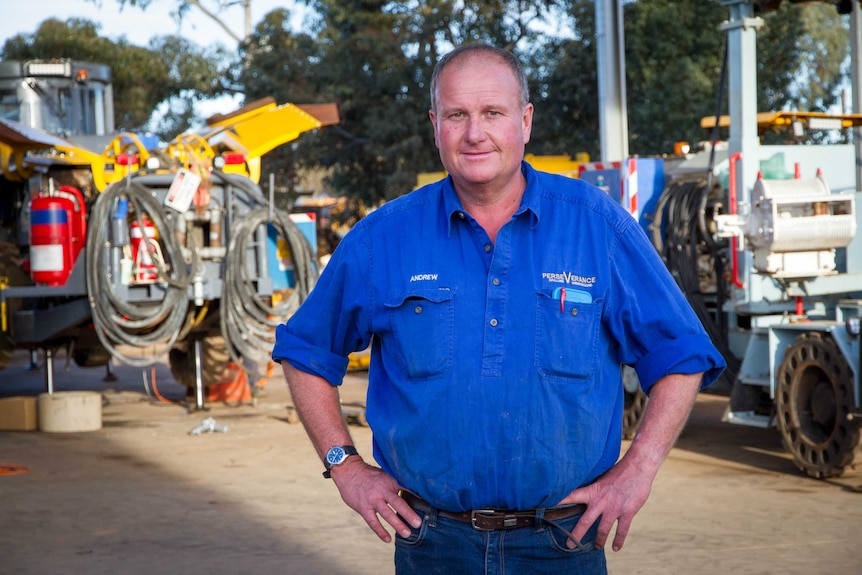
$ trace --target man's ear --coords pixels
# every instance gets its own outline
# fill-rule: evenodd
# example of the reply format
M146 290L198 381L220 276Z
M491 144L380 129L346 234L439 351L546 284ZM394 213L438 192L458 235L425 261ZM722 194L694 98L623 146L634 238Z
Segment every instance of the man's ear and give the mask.
M524 110L522 120L523 123L522 126L524 137L524 144L527 144L530 140L531 135L533 114L534 108L532 104L528 103Z

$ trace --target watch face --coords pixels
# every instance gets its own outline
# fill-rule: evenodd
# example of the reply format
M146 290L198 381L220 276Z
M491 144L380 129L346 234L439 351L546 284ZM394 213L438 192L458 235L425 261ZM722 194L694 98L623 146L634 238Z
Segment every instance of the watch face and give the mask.
M328 452L326 457L327 461L330 465L336 465L340 463L345 457L345 452L343 448L339 447L332 447Z

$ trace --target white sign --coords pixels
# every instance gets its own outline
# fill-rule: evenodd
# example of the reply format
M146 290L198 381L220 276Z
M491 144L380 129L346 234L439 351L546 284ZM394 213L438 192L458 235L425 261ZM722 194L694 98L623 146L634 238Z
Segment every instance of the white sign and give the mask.
M165 205L181 213L188 211L195 193L199 187L201 180L200 176L184 168L180 168L171 184L164 202Z

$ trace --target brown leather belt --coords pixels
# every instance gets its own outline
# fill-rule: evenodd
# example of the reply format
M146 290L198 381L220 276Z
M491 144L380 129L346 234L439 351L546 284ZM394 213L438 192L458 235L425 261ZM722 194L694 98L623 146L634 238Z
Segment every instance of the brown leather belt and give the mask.
M515 510L485 509L460 512L437 510L437 516L471 524L474 529L481 531L508 530L535 526L538 516L550 521L556 521L583 514L587 505L581 504L565 506L548 508L544 509L540 515L538 510ZM403 499L417 512L425 514L431 513L434 508L427 501L406 490L401 493Z

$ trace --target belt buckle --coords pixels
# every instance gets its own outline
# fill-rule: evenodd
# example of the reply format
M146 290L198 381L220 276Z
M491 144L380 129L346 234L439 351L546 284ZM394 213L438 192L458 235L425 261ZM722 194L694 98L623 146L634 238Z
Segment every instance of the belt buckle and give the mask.
M512 514L501 514L500 511L492 509L482 509L478 510L472 510L470 513L472 527L478 531L489 531L515 529L518 525L518 519L516 515ZM482 519L491 520L493 526L484 525Z
M474 529L478 531L491 531L495 530L493 527L489 528L489 527L480 525L477 521L478 518L492 518L496 510L490 509L480 509L478 510L472 510L470 513L471 520L471 524Z

